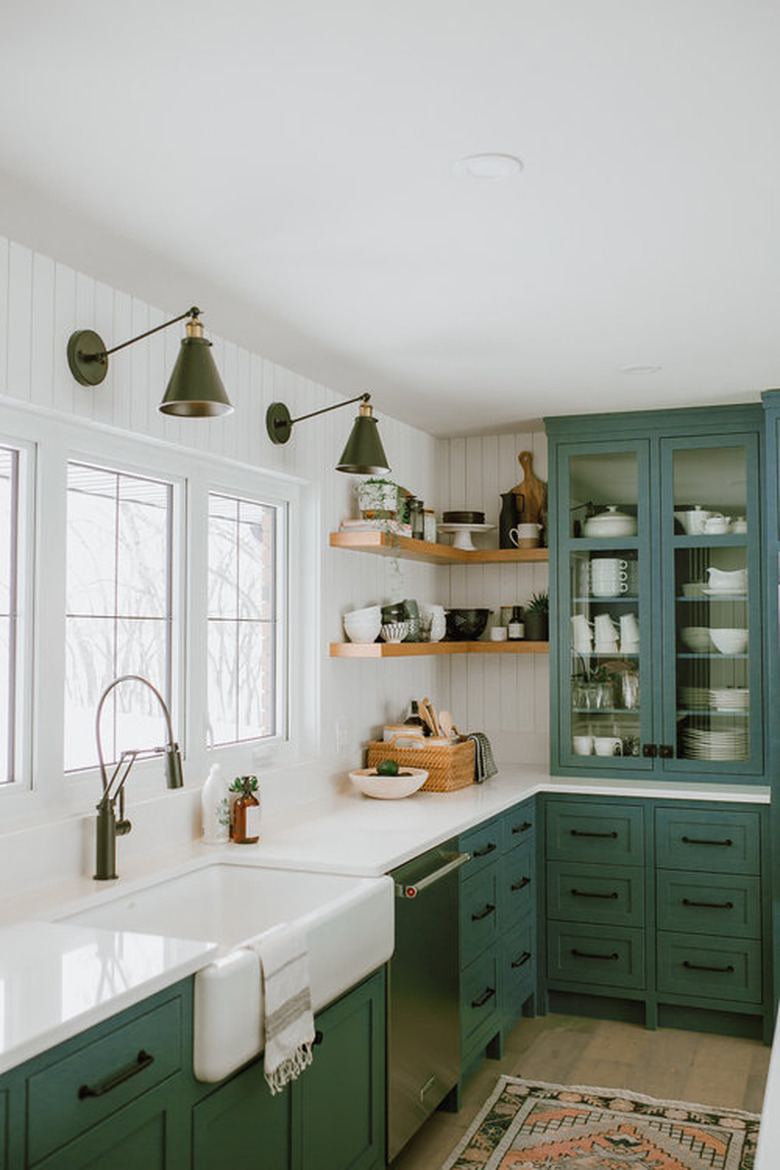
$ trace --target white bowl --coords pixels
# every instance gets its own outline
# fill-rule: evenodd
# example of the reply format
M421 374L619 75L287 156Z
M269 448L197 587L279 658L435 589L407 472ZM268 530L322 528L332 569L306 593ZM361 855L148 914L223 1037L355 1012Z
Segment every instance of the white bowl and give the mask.
M355 609L347 613L344 617L372 617L379 614L381 618L381 605L373 605L367 607Z
M583 526L583 532L586 537L609 537L632 536L637 534L637 518L629 514L619 512L616 505L609 505L606 510L587 519Z
M713 648L710 635L711 631L705 627L687 627L681 629L680 634L683 644L690 650L695 653L710 653Z
M381 635L384 641L390 643L400 643L408 635L410 628L410 621L396 622L383 624L380 629Z
M344 615L343 623L346 634L350 641L357 643L373 643L379 635L382 626L381 617L381 612L377 606L375 613L364 611L353 611Z
M748 645L748 629L726 628L718 629L714 628L709 630L712 641L719 652L725 654L736 654L743 653Z
M398 799L406 797L419 790L428 778L428 770L406 767L401 767L398 775L392 776L377 775L376 768L360 769L349 773L350 779L355 787L366 796L379 799Z

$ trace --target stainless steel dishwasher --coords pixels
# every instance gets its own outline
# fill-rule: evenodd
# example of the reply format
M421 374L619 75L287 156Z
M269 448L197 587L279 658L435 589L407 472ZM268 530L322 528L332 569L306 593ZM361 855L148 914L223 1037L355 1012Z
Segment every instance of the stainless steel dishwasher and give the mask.
M452 840L412 860L391 872L396 891L395 949L389 965L388 1034L388 1157L391 1161L459 1080L458 869L470 856L459 852Z

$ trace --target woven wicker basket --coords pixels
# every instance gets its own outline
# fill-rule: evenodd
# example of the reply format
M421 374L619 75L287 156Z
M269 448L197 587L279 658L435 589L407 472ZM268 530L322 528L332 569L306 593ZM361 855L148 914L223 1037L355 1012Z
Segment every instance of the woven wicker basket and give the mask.
M402 767L422 768L428 771L429 775L422 787L423 791L449 792L468 786L474 782L474 742L467 739L461 739L451 744L432 745L420 748L396 747L394 742L369 741L367 755L367 767L375 767L383 760L392 759Z

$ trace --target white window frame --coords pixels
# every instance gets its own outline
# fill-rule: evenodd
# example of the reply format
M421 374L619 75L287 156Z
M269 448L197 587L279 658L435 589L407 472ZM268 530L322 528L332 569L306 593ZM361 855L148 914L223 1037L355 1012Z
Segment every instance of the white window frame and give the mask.
M0 786L0 831L32 818L53 822L69 814L91 815L101 792L98 768L65 774L63 767L67 463L73 460L174 482L173 560L174 632L172 705L175 730L184 754L185 787L200 787L212 762L221 761L228 775L245 773L248 767L284 769L312 758L319 741L319 559L314 552L321 537L318 488L300 478L269 472L249 464L30 405L0 402L0 433L9 445L26 448L25 527L25 613L34 615L19 636L24 685L19 710L25 745L19 783ZM256 499L284 508L287 517L286 576L279 594L279 663L287 665L284 677L278 679L284 715L277 738L207 748L207 660L206 636L207 580L207 495L212 490ZM129 803L166 795L160 763L156 759L137 762L128 784Z
M14 451L17 457L16 495L15 584L16 617L15 626L15 648L11 682L14 691L13 738L14 746L12 779L0 785L0 793L7 795L26 791L29 787L27 780L31 771L31 735L33 635L34 578L35 512L35 485L36 451L35 444L15 433L3 431L0 435L0 446Z

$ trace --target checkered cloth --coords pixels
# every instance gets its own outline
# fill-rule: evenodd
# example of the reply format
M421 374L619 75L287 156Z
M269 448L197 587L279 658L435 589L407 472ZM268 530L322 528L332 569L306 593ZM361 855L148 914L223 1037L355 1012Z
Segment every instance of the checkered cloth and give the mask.
M466 738L474 742L475 773L474 777L475 783L479 783L496 774L498 770L494 760L492 749L486 734L481 732L470 733Z

